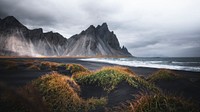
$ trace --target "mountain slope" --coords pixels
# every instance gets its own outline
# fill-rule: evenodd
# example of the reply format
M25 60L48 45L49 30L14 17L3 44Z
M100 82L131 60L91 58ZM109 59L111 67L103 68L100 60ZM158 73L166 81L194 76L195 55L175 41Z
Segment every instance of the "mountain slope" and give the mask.
M29 29L18 21L17 19L12 16L8 16L0 21L0 55L29 56L132 56L124 46L121 48L119 44L118 40L116 36L113 32L110 32L106 23L104 23L100 26L95 27L92 25L88 28L80 33L73 36L68 39L64 38L63 36L58 33L49 32L45 33L44 34L42 28L30 30L31 29Z
M110 32L106 23L104 23L100 26L97 26L96 28L92 25L87 29L79 34L77 34L73 36L68 40L69 44L71 47L67 53L67 55L71 55L88 56L131 56L131 54L127 51L125 47L122 49L119 44L118 40L116 36L113 32Z
M61 56L67 47L67 39L65 38L61 35L60 34L51 32L43 33L43 31L41 28L37 29L30 30L19 22L17 19L12 16L9 16L0 21L0 55L12 55L17 56L15 55L26 56Z

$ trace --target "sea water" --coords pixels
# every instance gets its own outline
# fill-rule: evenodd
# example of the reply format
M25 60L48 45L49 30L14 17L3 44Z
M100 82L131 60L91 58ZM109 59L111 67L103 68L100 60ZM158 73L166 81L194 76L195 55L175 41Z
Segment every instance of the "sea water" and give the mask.
M185 57L187 58L179 57L150 57L134 57L132 58L95 58L81 59L79 60L86 61L103 62L114 64L129 66L138 67L143 67L156 68L160 68L176 70L182 70L187 71L200 72L200 57Z

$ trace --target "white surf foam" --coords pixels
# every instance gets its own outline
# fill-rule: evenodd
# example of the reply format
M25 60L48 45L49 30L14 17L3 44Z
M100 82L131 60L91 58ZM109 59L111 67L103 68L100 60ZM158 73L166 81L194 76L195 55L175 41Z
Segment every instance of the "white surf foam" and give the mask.
M122 58L124 59L113 59L97 58L91 58L87 59L81 59L79 60L85 61L100 62L104 62L114 64L129 66L138 67L145 67L154 68L158 68L162 69L161 68L174 70L178 70L191 71L200 72L200 67L183 66L173 65L162 64L162 61L134 61L136 60L132 61L134 60L129 61L129 60Z

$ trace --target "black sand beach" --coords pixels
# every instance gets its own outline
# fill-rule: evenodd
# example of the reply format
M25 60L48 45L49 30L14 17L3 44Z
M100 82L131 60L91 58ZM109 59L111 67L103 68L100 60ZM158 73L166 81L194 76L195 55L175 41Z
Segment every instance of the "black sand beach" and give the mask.
M0 86L4 88L10 88L13 90L17 90L22 87L30 83L35 79L38 79L39 77L52 72L55 71L61 74L66 75L71 77L74 74L70 72L64 67L56 65L62 63L65 65L68 64L79 64L87 68L91 71L99 70L103 67L114 66L119 66L119 65L100 62L96 62L82 61L77 58L0 58ZM172 80L160 80L153 82L158 89L165 93L183 97L193 101L198 105L200 105L200 74L197 72L192 72L176 70L170 70L174 73L179 75L184 78ZM108 100L106 107L111 108L114 106L118 106L122 103L136 98L133 94L139 94L140 89L133 88L127 83L123 82L116 86L116 88L111 92L109 94L100 87L98 88L96 84L87 86L80 85L81 91L80 97L84 99L95 97L99 98L107 96ZM148 77L160 70L159 69L151 68L136 67L122 66L128 68L134 72L133 74L135 74L146 81L149 81ZM102 107L100 108L97 107L96 110L101 111L106 111ZM37 67L39 63L39 69ZM54 64L56 68L53 67ZM148 84L151 85L151 83Z
M0 81L5 83L10 86L15 87L21 86L24 85L30 81L39 77L40 76L52 71L46 70L39 70L41 71L33 70L14 70L8 71L10 70L4 70L0 69ZM13 58L0 58L0 61L4 60L32 60L47 61L67 64L72 63L80 64L89 69L90 70L96 70L106 66L118 66L120 65L106 63L100 62L96 62L84 61L80 60L77 58ZM159 69L156 68L136 67L125 66L123 66L129 68L138 75L140 76L147 77ZM177 70L171 70L178 74L182 75L185 77L189 78L190 80L200 82L200 73L198 72L193 72ZM200 85L199 86L200 88Z

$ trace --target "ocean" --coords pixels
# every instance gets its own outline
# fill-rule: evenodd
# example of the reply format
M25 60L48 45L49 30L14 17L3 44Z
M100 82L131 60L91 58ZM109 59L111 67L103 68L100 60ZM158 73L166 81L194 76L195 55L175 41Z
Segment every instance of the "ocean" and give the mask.
M191 71L196 72L200 72L200 57L185 57L187 58L179 57L135 57L131 58L95 58L81 59L79 60L86 61L103 62L114 64L129 66L138 67L142 67L157 68L161 68L175 70Z

